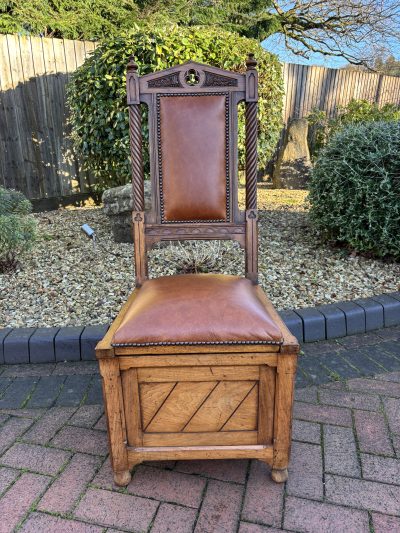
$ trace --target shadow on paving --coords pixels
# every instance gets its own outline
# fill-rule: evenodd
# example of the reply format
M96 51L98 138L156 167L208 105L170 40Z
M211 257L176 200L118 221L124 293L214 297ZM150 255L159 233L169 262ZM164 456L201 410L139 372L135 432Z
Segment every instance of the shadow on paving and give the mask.
M102 404L102 392L97 363L81 361L72 363L59 363L8 365L0 366L0 409L17 409L24 408L75 407L86 404L91 405ZM372 376L386 372L400 371L400 327L396 326L371 333L352 336L334 340L315 343L303 344L300 356L296 381L296 389L333 382L342 382L349 379Z

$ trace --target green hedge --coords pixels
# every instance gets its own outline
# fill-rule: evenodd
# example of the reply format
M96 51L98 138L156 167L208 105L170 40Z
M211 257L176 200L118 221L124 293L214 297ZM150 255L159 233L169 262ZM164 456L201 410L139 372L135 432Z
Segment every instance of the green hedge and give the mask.
M130 178L128 116L126 102L125 75L129 56L133 53L141 75L167 68L191 59L200 62L230 70L244 72L247 54L253 51L259 63L260 94L259 111L260 122L259 143L260 168L264 168L275 148L281 127L283 85L281 67L276 56L265 51L258 41L241 37L234 33L208 28L185 28L173 26L163 29L136 28L123 36L109 39L98 47L93 54L74 74L68 90L68 99L71 112L72 135L76 149L82 155L85 166L93 172L96 178L96 187L101 190L108 187L127 183ZM241 167L244 161L244 130L243 111L241 109L239 131L239 154ZM146 169L148 173L148 160L145 141L144 153ZM146 140L149 134L144 120L143 132Z
M309 199L311 206L310 215L312 220L326 238L337 242L357 251L370 253L379 257L391 256L400 260L400 122L370 122L346 125L332 136L316 161L311 178Z

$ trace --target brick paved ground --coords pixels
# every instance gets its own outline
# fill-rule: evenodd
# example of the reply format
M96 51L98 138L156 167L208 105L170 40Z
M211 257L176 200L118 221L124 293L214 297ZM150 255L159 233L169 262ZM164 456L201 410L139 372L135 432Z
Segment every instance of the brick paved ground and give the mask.
M70 533L135 531L274 533L278 531L384 533L400 532L400 327L374 334L346 338L341 341L305 346L301 361L296 399L292 458L288 483L279 486L270 481L268 466L256 461L232 461L166 462L141 465L135 469L132 481L126 489L119 489L113 485L107 457L107 441L96 364L88 363L0 367L0 533L15 531L36 533L57 532Z

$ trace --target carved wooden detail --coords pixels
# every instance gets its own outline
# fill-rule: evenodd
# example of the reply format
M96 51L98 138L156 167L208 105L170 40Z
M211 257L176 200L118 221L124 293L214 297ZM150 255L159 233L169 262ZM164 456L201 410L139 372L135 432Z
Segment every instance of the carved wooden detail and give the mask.
M238 79L218 74L205 70L205 80L203 86L206 87L230 87L228 86L237 87L238 85Z
M194 86L199 84L200 82L200 74L198 70L194 69L190 69L185 72L184 77L185 83L190 86Z
M258 164L257 147L258 128L257 119L257 102L246 103L245 114L246 136L246 209L257 209L257 162Z
M130 134L131 156L131 166L133 195L133 207L135 211L144 211L144 180L143 169L142 146L141 117L141 112L140 105L133 104L129 108L129 124Z
M258 98L258 74L256 69L257 65L257 62L254 57L254 54L250 54L246 62L246 66L247 68L245 76L246 76L246 102L257 102Z
M194 227L187 226L170 228L166 226L162 227L160 226L152 227L147 225L146 230L146 235L159 235L163 236L184 235L189 235L193 236L202 235L229 235L233 234L238 235L245 233L244 226L227 226L223 227L203 226L197 225Z
M148 88L166 88L168 87L173 88L182 87L179 77L179 73L175 72L164 76L153 79L148 81Z
M128 105L136 104L140 104L138 75L137 73L138 67L134 60L133 56L131 56L127 67L126 89L127 91L127 101Z

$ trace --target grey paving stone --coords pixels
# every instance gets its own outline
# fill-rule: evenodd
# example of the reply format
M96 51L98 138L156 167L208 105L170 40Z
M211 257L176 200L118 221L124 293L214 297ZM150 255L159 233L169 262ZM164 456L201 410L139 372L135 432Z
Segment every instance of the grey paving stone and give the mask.
M326 339L325 321L325 317L320 312L313 308L304 308L302 309L296 309L295 313L299 315L303 322L303 328L304 342L312 342Z
M301 348L303 352L307 355L320 355L324 353L327 353L343 351L345 348L338 340L332 339L330 340L322 341L310 343L306 343L302 344ZM340 337L340 341L344 340Z
M385 351L381 346L386 343L381 343L380 345L372 346L365 350L369 358L373 359L376 362L384 367L389 372L393 371L400 370L400 358L398 358L390 352Z
M378 344L382 342L382 338L377 333L382 330L378 330L374 332L369 332L361 334L347 336L339 339L337 341L343 348L350 349L357 349L361 347L375 345L373 344Z
M98 374L99 370L98 367L98 363L95 361L77 361L71 362L66 361L57 363L53 371L53 375L57 375L88 374Z
M60 329L55 338L55 355L56 361L78 361L81 359L80 350L80 337L83 331L84 327L65 327Z
M91 381L92 377L91 375L71 375L68 376L60 393L56 401L56 406L78 406L83 399Z
M307 387L312 384L312 381L306 376L302 370L298 367L296 375L296 388L302 388Z
M103 399L102 386L101 379L99 375L94 375L91 385L87 393L87 397L85 403L89 405L97 405L103 403Z
M52 327L54 328L38 328L30 338L29 343L30 363L46 363L55 362L55 346L54 339L60 328Z
M349 301L350 302L339 302L335 305L343 311L344 311L346 318L346 329L347 335L352 335L360 333L365 333L366 329L366 323L365 312L363 308L353 302Z
M360 370L361 375L366 376L370 376L381 373L384 371L382 367L370 359L362 352L358 350L349 350L343 353L343 357L352 365Z
M289 310L282 310L278 312L285 323L291 333L296 337L299 342L303 342L304 339L303 334L303 322L299 315L294 312L295 311Z
M0 398L2 395L8 387L9 387L13 380L12 378L2 377L0 377Z
M109 324L100 325L90 326L85 327L81 335L80 339L81 359L84 360L95 360L95 347L98 342L102 339L109 328Z
M335 372L339 375L344 379L348 379L357 377L361 377L362 374L343 359L339 354L333 353L322 354L322 355L318 357L320 364L329 369L330 371ZM344 354L347 352L343 352Z
M11 386L8 387L0 400L0 409L17 409L23 406L25 402L35 387L37 383L39 378L15 378Z
M384 312L382 304L376 301L371 298L362 298L354 300L355 303L363 308L365 312L365 332L371 331L382 328L384 325Z
M395 356L395 357L400 358L400 342L399 342L391 340L383 342L378 346L384 351Z
M329 339L344 337L346 334L346 319L345 315L343 311L333 304L329 304L316 307L317 310L325 316L326 328L326 338Z
M400 325L396 326L393 326L389 328L385 328L377 331L376 334L382 339L386 341L391 340L395 341L400 342Z
M0 365L4 364L4 351L3 342L6 337L11 333L12 329L13 328L4 328L0 329Z
M50 407L53 405L57 398L61 388L66 378L65 376L44 376L46 377L41 377L26 406L30 408L43 407Z
M18 328L13 330L3 339L4 361L5 364L10 364L29 363L29 340L36 328Z
M386 327L395 326L400 324L400 300L388 295L384 294L382 295L374 296L372 299L382 304L384 309L384 326Z
M298 365L309 377L310 381L314 384L318 384L325 383L330 381L329 372L319 364L318 356L301 356L299 359Z

